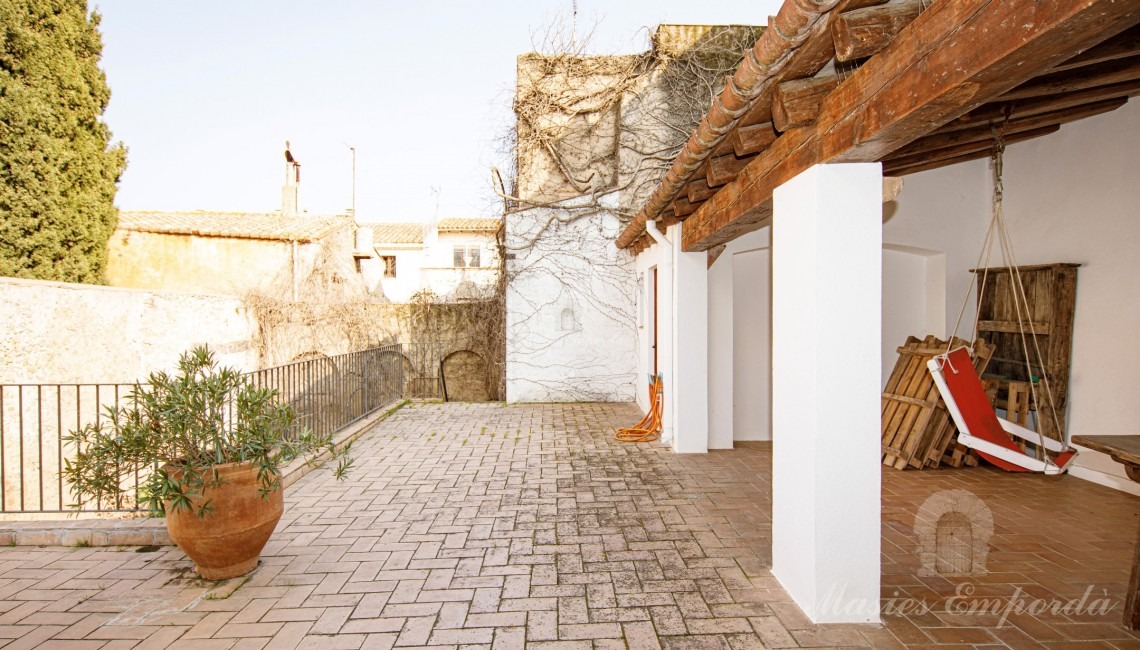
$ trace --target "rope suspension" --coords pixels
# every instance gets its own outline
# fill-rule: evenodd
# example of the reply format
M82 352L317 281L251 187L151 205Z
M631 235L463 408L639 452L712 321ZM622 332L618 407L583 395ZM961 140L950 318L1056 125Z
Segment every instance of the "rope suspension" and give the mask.
M1007 106L1004 119L1000 125L990 126L993 135L992 170L992 216L978 258L974 274L981 273L981 280L978 286L978 296L985 295L994 243L996 238L1005 265L1010 269L1015 311L1021 346L1025 361L1026 373L1034 404L1041 404L1036 377L1040 379L1049 408L1049 412L1056 430L1061 433L1062 441L1068 446L1056 412L1056 405L1032 320L1025 288L1016 259L1004 214L1003 197L1004 190L1003 179L1004 171L1005 133L1009 118L1009 106ZM967 289L954 329L954 336L958 333L971 292ZM1039 444L1036 452L1038 458L1048 460L1045 455L1044 434L1038 430ZM973 331L973 340L977 340L980 315L975 311ZM1030 354L1030 339L1040 373L1035 375ZM948 342L947 354L951 348Z

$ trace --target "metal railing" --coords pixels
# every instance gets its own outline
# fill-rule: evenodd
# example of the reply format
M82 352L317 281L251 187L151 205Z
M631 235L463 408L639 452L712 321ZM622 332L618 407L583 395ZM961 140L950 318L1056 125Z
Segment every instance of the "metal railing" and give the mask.
M291 405L297 414L299 423L321 435L330 434L360 419L403 395L403 367L401 345L391 345L336 356L311 359L265 369L249 373L255 386L276 388L282 401Z
M0 384L0 514L76 512L74 497L60 470L75 451L65 440L69 432L105 420L108 407L125 406L135 384ZM402 346L391 345L335 356L306 360L247 373L254 385L277 389L280 400L293 406L299 423L323 435L338 431L402 397L404 380ZM135 494L128 504L97 503L84 505L80 512L127 512L137 510L138 490L144 477L135 476L131 486Z

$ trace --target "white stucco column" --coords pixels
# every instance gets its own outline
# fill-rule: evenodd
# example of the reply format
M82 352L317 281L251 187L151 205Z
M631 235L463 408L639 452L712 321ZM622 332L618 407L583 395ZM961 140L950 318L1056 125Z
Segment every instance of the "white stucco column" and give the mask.
M665 391L671 391L673 450L679 453L705 453L708 449L708 276L706 252L686 253L681 251L681 228L675 228L671 239L675 247L673 261L674 270L672 322L672 348L673 374L665 378Z
M880 545L880 367L882 206L881 164L861 163L814 166L775 190L772 233L773 499L773 574L814 623L879 621Z
M708 295L708 352L707 356L708 378L707 390L708 398L708 449L729 449L733 448L734 386L734 344L733 323L734 316L733 293L733 261L731 252L725 252L707 272Z

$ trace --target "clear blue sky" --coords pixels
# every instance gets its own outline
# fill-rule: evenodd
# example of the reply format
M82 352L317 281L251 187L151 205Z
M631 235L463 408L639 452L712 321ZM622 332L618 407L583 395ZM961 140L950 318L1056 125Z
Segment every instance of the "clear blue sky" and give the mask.
M441 217L497 215L499 206L489 188L489 168L503 163L496 141L510 126L516 55L533 49L550 23L571 14L571 0L525 2L248 0L105 0L93 4L103 16L104 66L113 95L105 118L115 136L129 147L129 163L115 202L122 209L270 211L278 208L284 174L283 151L286 138L302 166L301 207L312 213L335 213L350 206L352 161L346 143L356 147L357 218L370 221L420 221L435 212L437 197ZM648 50L648 28L661 22L765 24L779 6L779 0L628 0L614 2L578 1L578 33L593 30L591 53L629 53Z

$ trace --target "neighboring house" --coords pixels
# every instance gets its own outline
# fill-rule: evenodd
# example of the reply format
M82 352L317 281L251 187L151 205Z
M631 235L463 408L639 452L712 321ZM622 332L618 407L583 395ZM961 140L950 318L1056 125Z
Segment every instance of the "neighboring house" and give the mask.
M496 235L503 221L497 218L447 218L435 223L387 223L362 226L371 230L371 247L377 257L374 269L368 276L373 281L379 281L387 298L394 302L408 302L418 291L429 290L440 299L447 301L461 301L490 296L498 277L499 257ZM365 245L358 242L358 250Z
M500 218L446 218L436 223L435 236L427 251L427 260L422 272L422 283L438 295L449 296L462 300L489 296L498 277L499 267L499 252L496 242L496 235L502 223Z
M421 271L424 257L424 239L425 223L385 223L383 224L366 224L361 228L371 230L371 249L377 257L377 262L371 263L376 272L365 275L369 283L380 282L384 295L393 302L407 302L421 287ZM367 244L360 241L357 246L363 255Z
M509 251L520 247L510 272L543 271L508 288L507 400L542 399L617 386L621 365L598 363L600 345L633 350L632 377L664 374L664 439L676 452L701 453L743 440L772 440L772 573L813 622L879 622L882 529L880 419L882 369L895 357L900 333L945 337L953 332L990 220L995 185L988 159L1004 131L1004 208L1020 265L1079 262L1067 426L1069 434L1133 434L1140 412L1131 381L1140 348L1139 258L1133 252L1140 235L1135 206L1140 204L1140 106L1125 104L1137 91L1132 54L1140 17L1135 1L995 2L980 0L912 4L914 22L887 20L901 3L859 9L859 20L883 27L874 47L839 28L846 4L786 1L682 147L671 148L669 172L627 210L621 182L587 187L585 181L623 176L613 170L613 120L593 119L603 132L573 142L598 142L601 148L565 158L585 168L537 165L541 173L567 175L564 184L518 178L517 188L580 186L577 197L507 215ZM581 257L583 237L606 231L609 221L622 221L608 251L590 249L588 257L620 261L585 270L561 286L551 279L564 264L542 266L555 253L565 260ZM1083 450L1071 475L1135 493L1138 487L1105 455ZM626 303L573 303L572 286L603 286L607 282L635 288ZM883 206L883 172L907 178L899 198ZM969 337L974 305L967 299L961 335ZM637 118L621 104L617 139L627 131L621 120ZM520 99L533 82L520 64ZM538 173L528 161L520 150L520 173ZM642 381L636 381L638 403L647 408ZM846 58L831 69L828 58L837 51ZM541 373L557 362L561 377ZM575 219L574 201L590 208Z
M116 231L109 242L107 277L109 285L130 288L241 295L253 292L290 301L305 297L319 300L330 296L325 291L342 295L367 296L366 287L352 267L354 223L350 216L284 216L279 213L244 213L121 211Z

